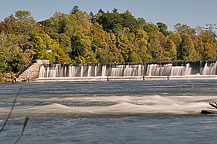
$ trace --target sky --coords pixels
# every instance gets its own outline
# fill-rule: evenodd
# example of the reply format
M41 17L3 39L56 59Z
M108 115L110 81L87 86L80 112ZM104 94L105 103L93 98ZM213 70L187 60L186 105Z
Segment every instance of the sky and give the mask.
M179 23L188 25L194 28L199 25L206 27L206 24L217 24L217 0L1 0L0 11L0 21L2 21L7 17L19 10L25 10L30 11L34 19L38 21L45 20L49 18L57 11L65 13L70 13L70 11L75 5L79 7L82 11L97 13L100 8L105 12L109 11L111 12L116 7L120 13L129 10L135 18L145 18L146 22L150 22L154 23L161 22L165 23L168 27L169 30L173 30L175 24Z

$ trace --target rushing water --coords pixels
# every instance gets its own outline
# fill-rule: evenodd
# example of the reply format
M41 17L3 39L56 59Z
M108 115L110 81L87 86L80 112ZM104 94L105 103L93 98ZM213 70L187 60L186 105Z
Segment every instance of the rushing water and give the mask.
M109 76L110 77L134 77L149 76L147 77L154 76L170 76L174 77L179 76L185 77L186 76L201 76L212 75L216 76L217 74L217 62L215 61L180 61L178 62L155 62L145 63L139 62L141 63L107 63L109 64L104 63L76 64L50 64L52 65L46 64L41 66L40 69L39 79L47 79L52 78L50 79L59 78L91 78L89 77L96 78L94 77L100 78Z
M11 117L3 132L0 135L0 144L14 143L21 132L23 124L23 119L28 116L29 120L23 136L19 142L23 144L49 144L71 143L76 144L87 144L91 143L96 144L160 144L186 144L190 143L213 144L217 142L216 132L217 130L217 115L204 115L200 114L200 110L210 108L208 102L217 100L217 80L182 80L156 81L120 81L68 82L32 83L22 83L14 85L7 84L5 85L0 85L0 125L1 127L8 114L17 92L23 87Z

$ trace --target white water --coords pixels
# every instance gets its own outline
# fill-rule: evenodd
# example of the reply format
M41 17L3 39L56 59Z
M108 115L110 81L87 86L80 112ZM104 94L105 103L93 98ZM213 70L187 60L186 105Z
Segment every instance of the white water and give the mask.
M216 69L217 63L214 63L209 66L208 67L206 62L205 67L200 71L202 71L202 75L215 75L216 73Z
M209 107L211 108L208 103L217 99L217 96L208 96L210 97L204 96L161 96L155 95L153 96L105 96L99 97L95 96L89 97L83 97L61 98L51 98L49 99L45 98L35 99L37 98L31 99L32 98L24 99L20 99L20 101L28 102L35 101L46 102L50 102L51 104L40 106L18 106L14 109L13 114L18 114L19 116L36 115L34 114L41 115L63 114L70 115L125 115L148 114L199 114L202 109L206 109ZM62 103L65 102L71 102L76 103L74 102L87 103L99 103L97 104L104 103L109 105L99 106L100 105L92 106L68 106L58 103ZM0 114L6 114L10 111L10 107L4 107L0 109Z
M148 65L147 71L147 75L150 76L168 76L166 75L175 76L181 76L185 75L183 76L190 75L191 73L191 67L190 69L189 64L186 64L186 66L172 66L172 64L167 64L163 66L161 66L157 64L150 64L152 65Z
M69 77L67 78L74 77L81 77L79 78L88 77L108 77L106 76L113 77L125 77L134 76L132 77L139 76L183 76L208 75L216 75L216 69L217 63L208 63L208 62L204 65L196 63L191 64L189 63L184 64L175 66L171 63L172 64L163 64L165 65L157 64L128 64L130 65L124 64L109 64L111 65L103 64L99 64L77 65L70 65L64 66L59 64L47 66L42 65L40 69L40 73L39 78L44 78Z

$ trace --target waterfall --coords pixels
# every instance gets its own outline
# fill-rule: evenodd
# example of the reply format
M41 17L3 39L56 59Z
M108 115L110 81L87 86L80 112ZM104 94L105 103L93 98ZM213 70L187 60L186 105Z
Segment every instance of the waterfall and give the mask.
M87 77L90 77L91 76L91 72L92 66L89 66L88 69L88 73Z
M39 78L45 78L68 77L104 77L108 76L115 77L136 77L145 75L146 76L177 76L210 75L217 75L217 62L215 61L184 61L180 62L167 62L139 63L115 63L105 64L101 63L97 64L71 64L67 65L55 64L47 64L43 65L40 67L40 71Z
M104 76L102 77L106 76L107 72L106 74L106 66L104 66L106 65L102 66L102 75L100 76Z
M95 69L94 77L95 76L96 77L97 76L97 72L98 66L96 64Z
M119 76L122 76L123 75L122 72L123 74L123 69L124 65L119 65L113 68L112 69L111 76L117 76L115 77Z
M147 76L177 76L190 75L191 73L191 68L188 63L187 65L186 63L186 66L173 66L172 64L168 64L161 66L163 65L154 64L150 64L149 66L148 64L147 72Z
M203 69L202 67L202 75L216 75L216 70L217 66L216 68L217 63L216 61L216 63L212 63L208 66L207 62L204 67Z

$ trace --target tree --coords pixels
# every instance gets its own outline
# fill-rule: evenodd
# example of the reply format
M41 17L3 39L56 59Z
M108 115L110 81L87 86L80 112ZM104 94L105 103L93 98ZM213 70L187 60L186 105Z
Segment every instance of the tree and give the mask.
M135 41L134 45L136 49L137 55L138 53L138 58L140 58L139 62L140 61L149 61L151 59L151 55L148 52L148 41L149 37L147 33L144 30L140 29L136 31L135 34Z
M23 58L22 56L23 62L23 67L25 68L29 66L32 62L34 58L35 53L34 50L30 49L25 49L23 52Z
M100 12L101 16L97 16L99 17L95 20L100 24L102 24L104 30L108 32L119 33L124 29L122 28L126 28L126 27L130 29L130 31L135 31L138 27L137 21L128 10L123 13L118 13L117 9L114 9L112 13L106 12L108 13L101 13Z
M18 43L19 39L19 37L13 34L9 34L4 36L4 37L5 38L0 40L0 49L1 53L0 58L0 71L5 72L13 72L15 73L19 71L23 68L22 66L23 62L22 57L22 52L21 48L20 48ZM2 40L4 41L3 43Z
M66 20L68 15L65 14L60 12L55 12L53 16L53 17L50 18L50 21L47 21L47 24L49 24L48 26L52 28L53 32L58 33L63 33L65 29L66 25Z
M15 16L11 15L0 22L0 73L17 72L30 64L34 59L47 59L54 63L85 63L98 62L103 63L118 62L159 61L190 60L216 60L217 56L217 42L215 33L202 27L197 27L197 36L196 34L196 30L185 24L178 23L174 26L175 31L168 31L166 24L159 22L156 24L146 22L144 18L139 18L137 19L127 10L121 14L115 7L112 12L104 12L101 8L95 16L92 12L89 14L80 10L78 6L74 6L69 15L61 12L55 12L51 18L37 23L33 18L29 11L16 11Z
M71 45L71 41L70 38L63 33L60 34L56 33L51 33L50 36L51 38L60 44L60 48L64 51L63 52L69 56L70 56L70 55L72 51Z
M181 34L182 40L178 48L178 59L181 60L191 60L191 56L190 58L192 52L194 51L194 45L190 35L186 33L182 33L184 34Z
M32 19L31 14L29 11L16 11L15 13L15 17L19 20L21 21L30 20Z
M96 55L97 62L102 63L106 63L113 62L111 61L115 58L114 57L111 51L107 42L106 43L106 38L107 34L103 29L101 24L100 26L100 24L96 22L94 26L91 27L92 41L91 47L92 50Z
M205 42L204 44L204 48L203 59L208 60L216 60L216 44L210 44L212 43Z
M159 31L165 35L166 37L168 35L167 26L167 25L161 22L158 22L157 25L159 29Z
M177 32L182 33L186 33L190 35L195 35L196 33L195 29L193 29L189 26L185 24L182 25L181 23L177 23L174 27Z
M102 17L101 15L97 20L98 23L101 24L102 24L104 30L108 32L110 32L119 33L122 29L121 20L122 22L120 14L116 12L114 13L110 13L106 12L108 13L102 13Z
M165 53L164 47L162 45L162 39L161 41L162 34L156 31L151 31L153 32L149 32L149 38L148 43L149 41L148 46L148 50L152 58L152 61L164 61L165 59L164 55ZM165 39L164 37L163 39Z
M100 10L99 8L98 13L106 13L101 9Z
M200 27L198 25L197 30L199 36L192 37L194 41L195 45L196 52L197 50L200 55L200 58L206 60L215 60L217 55L216 54L216 45L217 47L216 34L214 32L207 30L204 29L206 28Z
M15 29L15 33L18 34L28 34L28 35L32 33L38 33L40 29L40 28L38 24L33 18L32 16L31 18L31 13L28 11L16 11L15 14L16 19L17 17L17 21Z
M10 34L14 34L14 32L16 28L15 29L17 22L17 21L13 15L10 16L5 18L4 21L3 20L0 24L0 31L2 35Z
M75 14L75 13L80 11L79 7L78 6L74 6L70 13L71 14Z
M135 51L132 51L129 56L129 62L137 62L141 61L141 59L137 54Z
M80 57L84 57L85 61L89 63L90 59L96 59L92 57L95 57L91 49L91 43L92 39L90 34L91 30L91 17L85 12L80 11L73 14L67 15L65 21L65 26L64 31L65 35L69 37L71 41L71 46L72 50L71 57L73 59L79 59Z
M70 61L70 59L59 46L59 43L51 38L50 36L45 33L40 33L42 34L36 34L32 35L30 45L31 49L33 49L35 54L34 57L34 59L41 59L50 60L51 63L69 63Z
M120 52L120 51L117 46L117 39L114 33L106 33L106 43L108 44L109 48L113 55L113 62L123 62L123 58Z
M137 21L133 15L132 15L130 11L126 10L128 11L125 11L125 12L121 14L121 16L123 19L122 26L125 28L129 28L130 33L131 32L135 32L138 27Z
M6 71L7 63L7 57L6 53L7 53L6 49L1 45L0 46L0 73L2 73Z
M177 52L175 43L170 39L168 37L166 40L166 43L164 47L165 51L165 60L169 61L173 61L177 60Z
M137 19L138 29L144 29L144 28L146 24L146 22L144 18L139 18Z
M114 13L118 13L118 9L116 8L114 8L112 12Z
M203 60L203 56L204 50L202 37L200 36L192 36L192 40L194 45L195 53L197 53L194 57L195 60Z
M182 40L181 34L177 32L170 32L168 36L168 38L172 40L176 46L176 47L180 47L179 46Z
M150 23L146 23L143 28L144 30L145 31L149 33L154 32L154 33L159 32L159 30L158 26L154 25L156 24Z

